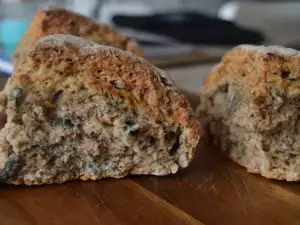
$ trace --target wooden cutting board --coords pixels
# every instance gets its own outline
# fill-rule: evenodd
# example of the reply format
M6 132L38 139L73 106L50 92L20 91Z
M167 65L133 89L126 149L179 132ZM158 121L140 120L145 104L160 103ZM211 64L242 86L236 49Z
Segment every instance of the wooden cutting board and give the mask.
M255 175L249 174L241 167L228 160L207 142L200 141L195 158L189 167L175 175L162 177L146 176L137 176L118 180L108 179L100 181L90 181L86 182L76 181L58 185L51 185L35 187L0 185L0 225L46 225L50 224L65 225L96 225L100 224L109 225L121 224L130 225L162 225L175 224L182 225L186 224L227 225L279 225L283 224L292 225L300 225L300 183L289 183L270 180ZM198 98L188 93L189 97L195 105Z

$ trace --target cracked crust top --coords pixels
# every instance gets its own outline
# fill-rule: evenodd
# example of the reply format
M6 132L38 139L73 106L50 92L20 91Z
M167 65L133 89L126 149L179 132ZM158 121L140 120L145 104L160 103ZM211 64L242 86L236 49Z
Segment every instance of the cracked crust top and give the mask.
M124 99L128 105L141 111L155 120L160 121L167 121L180 124L183 129L183 133L191 150L190 155L192 157L200 135L198 122L187 100L180 94L178 90L164 72L148 63L147 61L129 52L125 52L119 49L111 47L99 45L94 42L70 35L57 34L41 38L29 54L29 58L25 61L22 70L16 72L11 80L9 89L19 86L29 85L33 82L48 81L54 85L59 85L61 79L71 79L73 84L75 79L77 84L83 84L90 89L107 93ZM116 88L116 82L123 84ZM75 77L74 74L83 74Z

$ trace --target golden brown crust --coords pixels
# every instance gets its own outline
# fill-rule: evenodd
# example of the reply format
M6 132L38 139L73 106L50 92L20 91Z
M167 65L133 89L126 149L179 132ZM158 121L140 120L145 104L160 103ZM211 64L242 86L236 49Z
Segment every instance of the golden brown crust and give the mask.
M59 83L61 79L73 79L72 75L77 74L77 83L85 85L87 88L124 98L132 107L142 111L155 120L160 121L169 121L177 123L181 125L187 138L192 150L188 155L191 159L199 138L199 125L189 103L179 92L163 71L151 65L145 60L127 52L111 47L98 45L91 41L86 41L78 37L67 35L52 35L40 39L30 53L30 57L25 61L22 70L18 71L14 74L14 78L10 84L12 88L21 85L29 85L33 82L43 81L47 80L52 83ZM116 88L113 84L114 81L121 81L125 88Z
M15 54L15 60L17 61L22 54L24 54L30 50L36 41L40 39L41 37L53 34L70 34L78 36L88 40L99 41L103 41L107 45L116 47L125 50L130 51L142 57L142 53L137 43L133 40L127 37L123 34L113 29L107 25L93 22L90 18L75 13L64 9L51 8L46 10L41 9L35 16L28 30L21 41L16 49Z
M239 87L243 89L244 93L254 98L254 99L258 105L264 102L266 97L270 95L269 88L275 88L284 93L289 97L296 97L300 91L300 87L298 84L290 81L300 79L300 58L297 51L276 46L264 47L266 46L258 46L258 47L242 45L235 48L229 52L223 57L222 62L212 73L206 77L204 84L204 89L207 90L217 88L221 81L224 81L228 79L234 79L239 80ZM250 65L256 65L255 67Z

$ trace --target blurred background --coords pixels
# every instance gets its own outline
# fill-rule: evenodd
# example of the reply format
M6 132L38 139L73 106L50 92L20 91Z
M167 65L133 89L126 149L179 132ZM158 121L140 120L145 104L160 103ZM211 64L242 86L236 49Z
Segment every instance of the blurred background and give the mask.
M10 59L18 42L26 30L33 16L39 8L54 6L70 9L94 19L111 25L137 40L142 45L145 57L161 68L165 68L174 76L177 83L187 86L189 90L194 91L199 89L199 83L190 81L195 78L200 79L199 74L203 75L207 74L212 65L216 63L224 53L234 46L240 44L263 44L282 45L299 49L300 45L300 0L238 0L234 1L224 0L56 0L0 0L0 45L1 57L0 66L8 75L11 70ZM185 79L188 73L192 79Z

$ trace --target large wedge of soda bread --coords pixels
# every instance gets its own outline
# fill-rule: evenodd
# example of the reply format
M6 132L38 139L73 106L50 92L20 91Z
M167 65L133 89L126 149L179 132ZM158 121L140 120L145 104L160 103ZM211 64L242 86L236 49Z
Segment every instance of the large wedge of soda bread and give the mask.
M17 184L34 184L57 183L75 179L99 179L107 177L119 178L131 174L142 174L165 175L177 172L179 168L187 167L192 159L199 137L199 126L194 114L188 102L180 93L163 71L151 65L146 61L131 53L116 48L100 45L75 36L58 34L44 37L37 42L29 53L24 63L22 70L16 72L0 97L2 106L7 116L7 122L0 132L0 181Z

